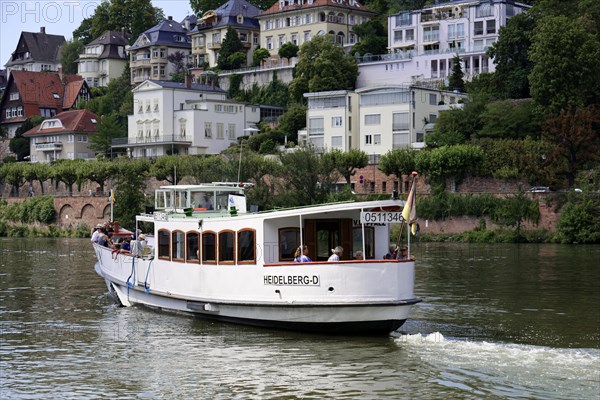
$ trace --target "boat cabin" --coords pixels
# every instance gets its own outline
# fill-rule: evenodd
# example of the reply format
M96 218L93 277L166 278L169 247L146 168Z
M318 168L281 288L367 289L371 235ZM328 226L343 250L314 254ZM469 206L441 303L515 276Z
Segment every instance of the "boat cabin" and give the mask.
M211 183L213 184L191 185L179 185L161 186L155 193L155 211L162 211L183 212L188 213L196 211L212 211L246 213L246 203L244 190L249 184L239 183Z

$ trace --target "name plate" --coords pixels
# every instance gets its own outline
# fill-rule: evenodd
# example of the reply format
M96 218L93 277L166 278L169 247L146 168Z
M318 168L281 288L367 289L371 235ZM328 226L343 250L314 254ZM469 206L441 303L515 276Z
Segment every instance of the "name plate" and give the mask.
M403 221L402 212L361 212L360 219L361 223L366 224L377 223L384 224L395 223L399 223Z
M154 215L154 220L157 221L167 221L169 220L168 215L167 213L157 212L156 212L152 215Z
M272 285L281 286L285 285L302 286L319 286L320 282L320 277L316 275L264 275L264 285Z

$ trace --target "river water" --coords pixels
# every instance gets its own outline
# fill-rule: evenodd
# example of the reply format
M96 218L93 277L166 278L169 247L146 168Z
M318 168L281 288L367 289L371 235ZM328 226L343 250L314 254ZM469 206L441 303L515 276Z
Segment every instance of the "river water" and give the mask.
M0 398L139 399L341 399L486 398L599 399L600 384L600 246L420 244L412 251L417 257L416 294L423 298L401 330L387 337L327 336L253 328L214 322L137 307L117 308L106 294L106 284L95 274L93 254L87 240L67 239L0 239Z

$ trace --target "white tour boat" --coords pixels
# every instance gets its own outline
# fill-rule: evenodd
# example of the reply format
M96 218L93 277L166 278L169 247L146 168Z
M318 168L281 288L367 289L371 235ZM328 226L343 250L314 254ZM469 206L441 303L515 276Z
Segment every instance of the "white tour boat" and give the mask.
M345 333L388 333L400 327L408 317L411 307L420 301L413 293L415 260L382 259L389 249L390 242L389 223L402 221L403 201L394 199L362 202L347 202L269 211L247 211L244 192L250 184L213 183L212 184L163 186L156 191L154 212L136 216L138 226L153 224L153 232L147 235L150 240L132 240L132 253L120 253L95 243L94 247L97 258L96 270L105 280L109 290L123 306L141 304L161 309L192 313L204 318L261 326L298 330ZM296 248L306 245L311 262L294 262ZM340 262L328 262L331 250L338 246L344 247ZM363 260L352 258L359 249L365 255Z

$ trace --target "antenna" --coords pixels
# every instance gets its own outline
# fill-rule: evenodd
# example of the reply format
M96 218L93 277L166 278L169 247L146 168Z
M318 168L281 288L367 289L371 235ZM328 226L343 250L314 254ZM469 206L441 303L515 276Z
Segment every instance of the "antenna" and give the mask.
M242 152L243 142L244 141L240 140L240 153L239 160L238 171L237 182L240 182L240 178L241 166Z

